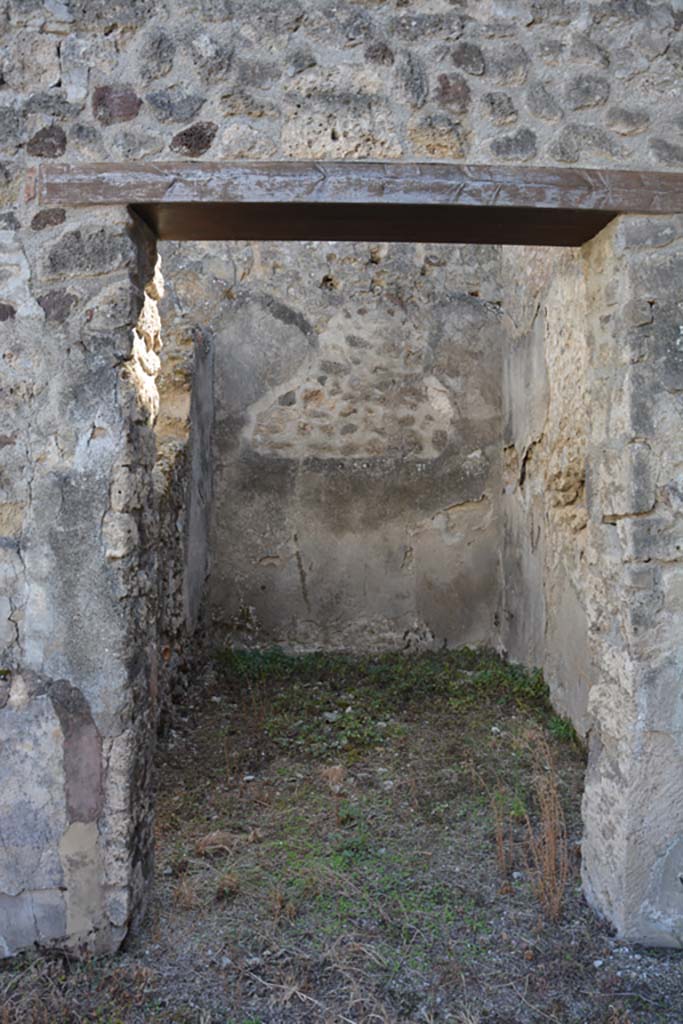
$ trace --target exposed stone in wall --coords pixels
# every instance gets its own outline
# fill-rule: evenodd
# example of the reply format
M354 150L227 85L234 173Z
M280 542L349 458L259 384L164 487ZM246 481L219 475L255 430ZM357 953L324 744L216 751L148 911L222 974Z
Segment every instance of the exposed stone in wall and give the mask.
M419 644L486 643L495 635L499 596L501 315L498 303L498 250L484 247L309 245L287 247L264 245L233 247L223 267L217 255L206 266L218 281L201 280L201 293L225 291L225 278L238 280L213 314L216 422L212 458L214 505L212 513L207 618L216 637L308 647L324 646L369 649Z
M212 493L211 440L213 425L213 357L210 324L211 311L195 307L180 275L168 288L162 307L164 320L164 358L157 382L161 411L155 423L156 455L154 486L159 518L159 569L158 586L159 686L160 698L168 711L173 700L179 700L192 677L192 667L203 648L199 619L208 568L208 518Z
M64 154L70 160L173 156L180 134L203 139L201 151L213 159L260 156L416 158L461 157L475 162L524 161L675 167L683 162L678 113L681 97L680 11L668 3L584 5L578 0L554 4L518 2L502 10L489 3L452 5L448 0L425 0L408 8L388 1L361 8L350 0L286 5L260 0L240 5L155 5L136 2L47 4L9 0L2 7L0 118L3 156L38 145L46 158Z
M1 448L3 500L1 504L3 696L0 711L2 742L0 809L0 899L3 905L1 950L7 955L28 945L68 941L74 948L114 949L143 905L150 868L149 737L156 620L154 603L156 522L145 482L155 459L149 424L154 415L159 336L155 302L160 287L153 275L154 245L143 225L131 222L125 211L100 210L93 217L79 216L78 227L58 219L33 230L4 232L2 253L3 289L17 313L3 328L3 408L12 427Z

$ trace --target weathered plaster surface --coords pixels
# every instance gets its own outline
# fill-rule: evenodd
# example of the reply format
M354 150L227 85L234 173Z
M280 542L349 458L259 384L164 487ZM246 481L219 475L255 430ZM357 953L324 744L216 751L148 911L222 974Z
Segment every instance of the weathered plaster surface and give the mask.
M681 524L679 495L683 452L680 393L681 306L672 286L681 263L683 221L678 217L622 217L577 254L556 254L551 262L532 250L525 254L526 297L514 307L510 286L517 288L522 274L508 254L505 259L508 306L516 327L506 360L506 468L503 643L515 658L543 666L556 704L589 740L589 762L584 799L583 875L586 893L594 906L613 921L622 934L660 945L683 944L683 901L681 843L683 785L680 628Z
M498 559L501 385L501 314L497 301L498 255L495 249L410 246L291 245L281 266L267 245L259 252L263 270L253 266L255 252L241 251L245 267L239 296L222 306L215 341L215 429L212 456L214 497L210 540L211 562L206 609L213 631L223 639L362 649L430 644L485 643L493 636L500 588Z
M588 728L587 698L593 674L589 646L585 606L587 523L585 480L590 421L584 253L572 250L549 252L539 248L504 249L505 305L512 331L504 355L505 446L502 646L512 659L543 666L553 687L553 698L558 708L573 721L581 736Z
M592 256L595 297L591 296L593 363L590 397L596 412L587 493L592 542L593 578L601 583L588 605L602 672L591 691L589 709L596 726L584 800L586 831L584 879L591 901L605 909L623 932L660 944L683 945L683 897L681 851L683 779L681 685L681 605L675 596L683 551L680 487L683 447L681 428L681 305L674 286L683 264L683 220L679 218L629 218L621 219ZM609 808L614 822L611 830L604 814Z
M5 378L12 431L5 448L22 450L16 475L3 476L3 486L25 496L23 520L1 539L13 636L4 653L0 711L2 788L0 890L11 927L2 937L7 953L28 944L67 939L72 946L104 950L115 948L145 897L141 874L149 874L149 800L143 776L150 749L147 724L151 706L146 694L153 676L155 614L147 595L154 591L156 569L148 485L155 454L149 423L154 415L159 336L156 306L160 284L154 276L154 247L145 230L123 211L104 211L92 218L81 217L78 231L54 226L41 237L17 231L10 255L20 281L4 293L15 297L29 279L39 301L18 303L15 315L3 325L2 342L10 372ZM78 319L47 321L40 301L56 283L70 296L69 311ZM127 751L124 759L112 757L116 748Z

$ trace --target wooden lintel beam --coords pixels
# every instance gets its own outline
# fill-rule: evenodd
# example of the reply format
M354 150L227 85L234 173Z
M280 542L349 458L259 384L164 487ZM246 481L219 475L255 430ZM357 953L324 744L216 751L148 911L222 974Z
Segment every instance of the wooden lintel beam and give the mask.
M39 200L44 205L140 204L155 203L275 203L396 204L530 207L652 213L680 212L683 208L683 175L675 173L580 169L463 165L428 163L286 161L274 162L238 162L222 163L196 162L59 165L46 163L39 168Z
M683 211L683 175L674 173L581 169L485 166L426 163L286 161L274 162L210 162L41 165L38 176L38 199L45 206L131 205L162 238L192 239L244 238L357 240L458 241L569 245L583 244L618 213L670 213Z

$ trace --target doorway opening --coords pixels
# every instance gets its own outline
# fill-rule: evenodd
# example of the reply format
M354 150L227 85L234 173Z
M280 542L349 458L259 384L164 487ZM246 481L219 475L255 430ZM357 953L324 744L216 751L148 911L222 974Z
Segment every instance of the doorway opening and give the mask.
M510 1013L520 994L514 985L500 997L495 989L508 980L508 947L519 948L529 979L545 977L580 920L591 964L609 937L577 891L584 756L572 726L549 705L538 674L508 665L489 649L513 645L520 661L536 650L541 665L558 616L566 620L557 642L556 700L581 705L591 674L580 666L588 645L586 619L567 629L567 604L555 607L553 594L580 583L585 554L586 354L585 255L566 250L334 243L241 243L228 247L160 244L168 290L162 306L168 368L160 372L161 432L168 432L163 396L180 381L174 343L196 352L195 396L168 405L193 414L185 460L200 476L188 481L187 553L200 561L184 568L202 594L183 588L212 656L203 666L203 685L191 684L160 754L157 845L160 873L151 918L175 948L212 953L211 986L239 980L246 993L242 1011L260 1019L269 1000L288 996L294 1013L317 1007L352 1020L422 1012L434 1015L468 994L492 1012ZM537 787L547 768L565 817L543 820ZM544 826L559 849L543 880L532 862ZM499 955L505 965L486 987L473 980ZM541 919L547 923L531 944L527 934ZM573 989L552 998L575 1006ZM162 938L159 956L172 955Z

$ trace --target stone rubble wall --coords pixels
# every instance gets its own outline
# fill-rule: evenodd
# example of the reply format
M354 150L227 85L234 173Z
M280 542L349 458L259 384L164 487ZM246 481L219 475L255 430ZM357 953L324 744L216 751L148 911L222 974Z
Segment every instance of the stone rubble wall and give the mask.
M149 768L159 689L182 670L220 520L211 525L212 359L228 357L228 309L241 317L245 333L269 341L286 329L296 350L298 326L272 315L283 306L310 321L301 261L289 272L287 246L165 246L167 344L156 452L154 430L159 334L152 240L121 210L39 209L32 174L39 161L308 158L430 159L668 169L683 167L683 14L677 5L639 0L517 0L513 2L270 0L0 0L0 832L0 956L39 943L114 949L143 907L151 868ZM637 250L626 222L596 243L587 308L586 358L591 431L572 440L589 454L585 491L547 511L558 550L543 550L543 566L569 566L569 584L576 583L573 543L586 535L585 563L604 589L575 590L586 614L595 679L574 720L595 738L586 796L586 886L594 901L627 935L669 942L681 933L671 886L680 862L678 765L678 479L677 302L679 227ZM441 312L436 291L426 323L447 322L453 307L480 320L473 334L458 335L457 355L469 337L482 338L502 285L494 262L472 287L455 248L447 254L440 286L450 297ZM264 408L236 411L236 433L220 409L215 429L251 454L240 470L242 484L259 483L267 457L257 434L283 418L282 437L292 440L289 406L267 401L275 379L254 400ZM346 287L392 268L391 253L370 269L368 246L348 246L342 276L309 253L313 293L326 274ZM448 502L479 498L484 476L467 493L448 484L437 505L422 491L420 515L442 539L454 531ZM556 498L569 498L579 484L574 463L561 462L562 415L556 438L545 424L543 458L558 454ZM336 478L330 458L306 469L306 495L358 486L347 466ZM575 263L561 255L548 316L578 295ZM414 310L439 268L414 276L426 256L407 246L400 257L415 284ZM551 400L564 410L561 382L572 359L558 357L548 376ZM525 461L532 491L541 452L508 442L507 456ZM388 289L373 298L372 317L389 324ZM655 320L630 323L641 300L641 283ZM385 469L372 478L372 500L389 492ZM406 457L406 476L415 493L418 460ZM297 377L289 389L301 403L307 383ZM439 459L432 433L427 448L433 470ZM598 373L604 348L615 367ZM422 324L409 319L425 352ZM573 516L586 505L585 531Z
M163 706L161 714L164 729L170 724L173 704L181 701L195 678L195 669L204 649L203 636L197 626L207 570L208 546L202 539L201 519L206 518L212 484L209 462L212 414L202 415L201 394L206 391L211 365L204 356L206 331L194 318L200 311L186 308L182 314L175 300L173 286L170 282L160 305L163 322L163 359L157 381L160 410L155 422L156 458L153 479L158 518L159 575L158 580L159 691ZM207 392L212 396L213 382L210 378ZM202 427L205 422L208 434L205 438Z
M4 158L52 159L293 158L464 159L475 162L676 168L683 164L680 105L683 67L682 12L677 4L639 0L519 0L505 4L489 0L371 0L361 3L350 0L252 0L242 4L229 0L2 0L0 7L0 133Z
M18 229L2 252L4 294L17 312L3 324L3 414L1 579L11 629L4 631L0 687L0 954L67 939L71 947L106 951L116 947L143 908L151 872L151 804L150 767L156 679L156 515L149 499L155 449L151 424L158 403L154 379L158 369L160 280L155 271L155 245L146 227L121 210L102 209L79 217L77 228Z

